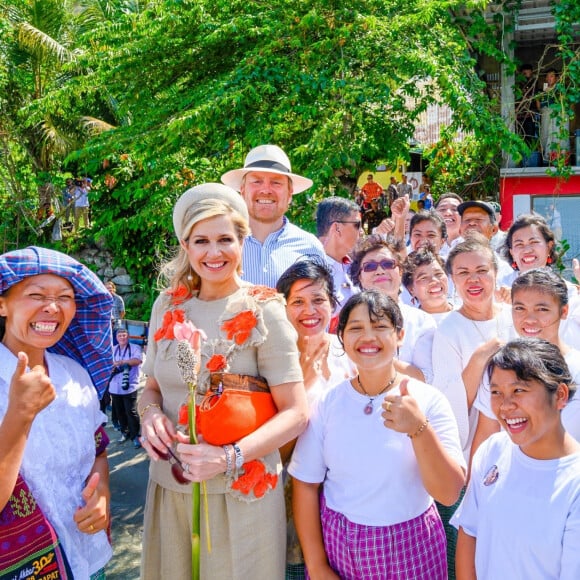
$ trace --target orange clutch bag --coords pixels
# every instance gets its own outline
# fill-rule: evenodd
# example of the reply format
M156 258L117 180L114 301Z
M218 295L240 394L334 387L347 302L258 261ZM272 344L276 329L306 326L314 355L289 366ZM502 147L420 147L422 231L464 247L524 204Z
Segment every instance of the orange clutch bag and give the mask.
M277 409L265 378L245 375L226 373L212 373L211 378L211 385L198 408L197 424L198 428L206 442L213 445L225 445L233 443L256 430L276 414Z

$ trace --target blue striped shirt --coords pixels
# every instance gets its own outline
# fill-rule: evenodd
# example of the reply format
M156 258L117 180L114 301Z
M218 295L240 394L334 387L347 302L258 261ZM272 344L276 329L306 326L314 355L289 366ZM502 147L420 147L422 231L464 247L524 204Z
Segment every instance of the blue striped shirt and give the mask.
M242 260L243 279L253 284L268 286L274 288L278 280L285 270L299 259L306 256L319 258L322 262L326 262L326 255L321 243L314 235L303 230L290 222L284 217L284 224L282 228L270 234L262 244L251 235L244 240Z

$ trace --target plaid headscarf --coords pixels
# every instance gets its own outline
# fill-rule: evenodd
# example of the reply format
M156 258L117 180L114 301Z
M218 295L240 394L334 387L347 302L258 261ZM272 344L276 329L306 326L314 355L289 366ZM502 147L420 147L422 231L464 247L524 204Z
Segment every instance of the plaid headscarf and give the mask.
M43 274L53 274L66 279L74 288L76 307L76 313L64 335L54 346L50 347L48 351L67 356L75 360L87 370L100 397L105 391L112 368L111 315L113 301L112 297L98 277L86 267L68 256L56 251L38 247L29 247L0 255L0 295L4 294L9 288L28 277Z

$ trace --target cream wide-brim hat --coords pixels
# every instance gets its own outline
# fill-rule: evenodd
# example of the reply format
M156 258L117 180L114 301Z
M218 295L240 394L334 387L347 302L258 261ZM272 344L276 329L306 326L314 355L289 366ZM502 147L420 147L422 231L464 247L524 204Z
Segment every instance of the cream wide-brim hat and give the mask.
M302 176L292 173L289 159L282 149L275 145L267 144L269 145L261 145L251 150L246 157L243 168L232 170L227 172L221 176L221 181L226 185L240 192L243 177L248 173L253 172L268 172L287 176L292 180L293 194L298 194L308 189L313 185L313 181Z
M173 212L173 221L174 229L178 239L182 241L184 234L188 235L194 224L191 219L184 223L187 214L191 207L209 200L220 200L224 202L243 217L249 223L249 216L246 204L239 192L225 185L218 183L205 183L193 187L184 192L175 204Z

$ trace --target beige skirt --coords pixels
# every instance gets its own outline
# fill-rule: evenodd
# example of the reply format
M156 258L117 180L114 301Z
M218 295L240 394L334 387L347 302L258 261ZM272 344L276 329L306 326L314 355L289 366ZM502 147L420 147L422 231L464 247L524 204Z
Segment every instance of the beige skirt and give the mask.
M208 501L212 552L208 554L205 530L205 513L202 499L201 520L201 580L274 580L283 579L285 575L286 535L286 520L281 477L278 485L261 499L250 503L239 500L227 493L209 494ZM141 567L141 580L191 580L191 493L180 493L168 490L150 480L147 488Z

